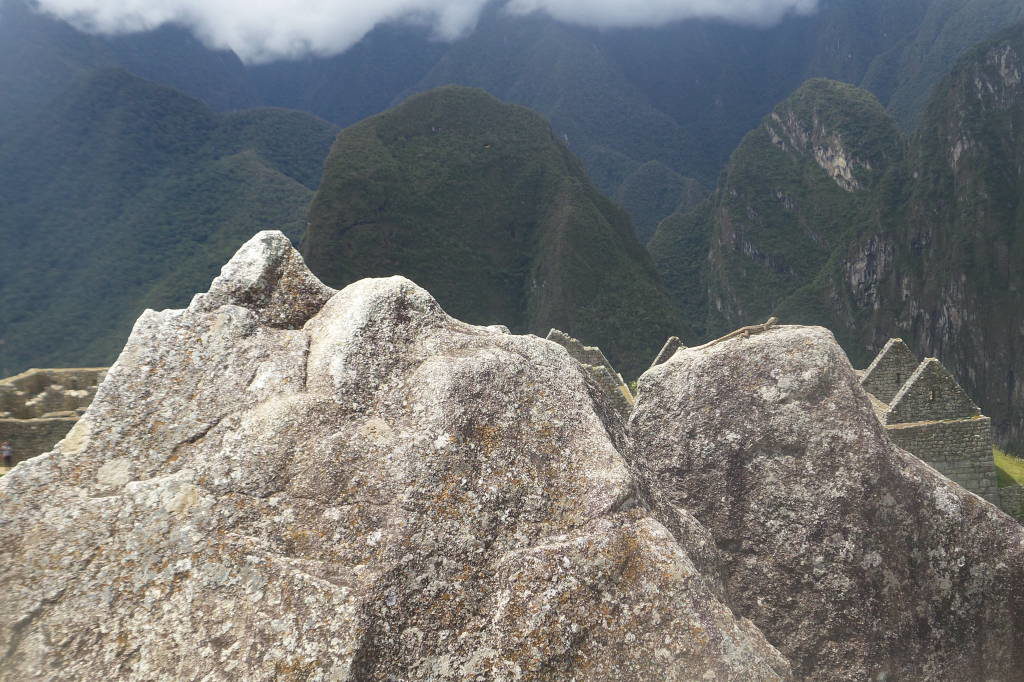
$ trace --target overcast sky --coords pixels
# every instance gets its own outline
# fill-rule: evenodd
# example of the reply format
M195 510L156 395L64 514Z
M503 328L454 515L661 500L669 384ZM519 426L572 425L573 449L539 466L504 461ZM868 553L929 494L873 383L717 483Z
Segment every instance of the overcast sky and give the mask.
M151 29L170 21L190 26L201 39L212 47L230 48L246 61L255 62L312 54L327 55L344 51L378 24L402 19L428 24L439 38L451 40L473 29L486 0L38 0L41 8L86 30L107 33L129 32ZM700 17L764 24L775 22L788 12L813 12L818 0L499 0L510 13L545 12L562 21L600 27L654 26L681 19Z

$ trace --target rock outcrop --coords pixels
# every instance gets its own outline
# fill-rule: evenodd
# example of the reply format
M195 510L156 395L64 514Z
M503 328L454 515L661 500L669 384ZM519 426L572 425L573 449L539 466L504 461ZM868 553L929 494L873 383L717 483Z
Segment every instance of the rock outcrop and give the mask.
M589 375L557 343L462 323L448 317L429 294L402 277L363 280L335 293L310 276L281 233L260 233L227 265L208 293L195 298L188 309L144 313L85 416L54 451L25 462L0 480L0 676L4 679L234 679L373 680L396 679L785 679L790 666L748 620L732 616L715 573L700 570L712 560L712 540L687 512L673 509L664 526L638 501L644 496L625 461L622 421Z
M721 558L721 575L733 609L752 620L792 663L797 679L863 679L1014 680L1024 668L1024 594L1017 588L1024 580L1024 533L1014 521L890 442L844 353L826 329L806 327L780 327L747 339L739 338L704 348L685 349L641 377L636 408L629 423L633 461L641 479L649 483L656 505L690 510L713 537Z
M677 353L642 378L639 402L627 424L590 372L557 343L456 321L425 291L403 277L361 280L336 293L312 276L281 233L253 237L188 309L144 313L85 415L53 451L20 464L0 482L0 679L569 680L987 679L1012 680L1024 664L1024 532L1014 521L890 444L844 354L827 331L788 326Z

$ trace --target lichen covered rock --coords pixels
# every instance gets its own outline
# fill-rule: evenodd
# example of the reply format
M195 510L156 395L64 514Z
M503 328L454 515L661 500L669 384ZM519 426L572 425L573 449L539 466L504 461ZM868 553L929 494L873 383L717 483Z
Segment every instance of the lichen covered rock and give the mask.
M555 343L461 323L447 316L427 293L402 277L364 280L335 293L311 277L282 234L261 232L227 265L209 293L195 298L189 309L144 313L86 415L54 451L21 464L0 482L0 675L5 679L383 680L388 679L786 679L790 665L751 623L725 607L713 539L686 511L670 507L648 512L648 494L621 455L626 449L621 419L586 373Z
M636 407L629 424L632 465L658 507L689 509L715 540L728 604L755 623L791 662L797 679L840 679L1017 680L1024 670L1024 533L1013 520L890 443L845 355L827 329L785 326L758 335L680 352L642 377Z

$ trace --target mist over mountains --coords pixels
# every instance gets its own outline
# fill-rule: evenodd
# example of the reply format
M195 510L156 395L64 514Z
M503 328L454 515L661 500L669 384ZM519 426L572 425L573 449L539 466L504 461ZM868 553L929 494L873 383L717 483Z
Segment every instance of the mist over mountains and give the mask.
M754 25L770 25L789 15L809 14L816 9L817 0L648 0L626 3L603 0L385 0L369 4L343 0L297 7L293 3L277 0L242 7L232 0L166 0L141 4L93 0L38 0L39 8L88 32L111 35L147 31L172 23L190 29L211 48L231 50L249 64L309 56L328 57L346 51L381 24L407 23L425 26L439 40L452 41L474 30L482 12L486 9L513 17L539 13L566 23L600 28L653 27L689 19L718 19Z

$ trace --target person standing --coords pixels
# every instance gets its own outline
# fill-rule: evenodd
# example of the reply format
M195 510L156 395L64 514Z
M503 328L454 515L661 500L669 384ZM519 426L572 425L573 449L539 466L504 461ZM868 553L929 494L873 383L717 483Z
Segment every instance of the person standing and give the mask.
M0 455L2 455L3 467L9 468L13 466L13 447L9 441L0 442Z

